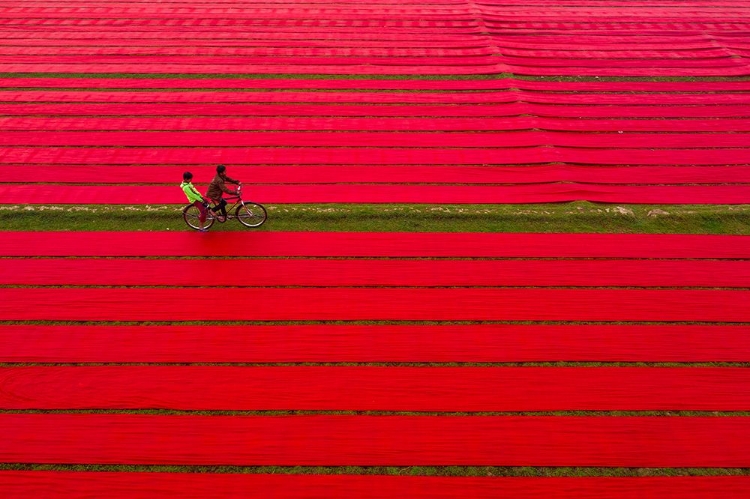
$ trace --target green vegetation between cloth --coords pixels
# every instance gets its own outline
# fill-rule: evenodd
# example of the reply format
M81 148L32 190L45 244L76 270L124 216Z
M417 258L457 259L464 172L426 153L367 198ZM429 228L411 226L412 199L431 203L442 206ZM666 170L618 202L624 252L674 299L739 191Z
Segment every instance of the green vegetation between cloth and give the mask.
M594 233L670 233L750 235L750 205L624 205L575 202L568 203L517 205L452 205L360 204L266 205L269 217L265 225L257 229L246 229L235 220L214 224L211 231L354 231L473 232ZM181 210L184 205L150 205L128 206L100 205L2 205L0 209L0 226L7 231L190 231L183 220Z
M373 466L369 467L355 466L326 467L320 466L257 466L253 467L233 466L177 466L155 465L87 465L29 464L0 464L0 470L35 471L112 472L214 473L259 474L373 475L408 476L499 477L636 477L659 476L735 476L750 475L750 468L606 468L584 467L505 467L483 466L427 466L395 467Z

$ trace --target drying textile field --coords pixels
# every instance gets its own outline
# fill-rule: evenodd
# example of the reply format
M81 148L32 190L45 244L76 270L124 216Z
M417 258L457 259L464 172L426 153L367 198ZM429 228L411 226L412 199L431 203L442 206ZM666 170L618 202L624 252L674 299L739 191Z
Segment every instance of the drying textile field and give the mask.
M274 218L284 206L453 206L585 202L631 205L742 206L750 202L750 2L719 0L139 0L0 0L0 219L27 212L32 227L0 233L0 497L549 498L745 498L750 486L750 228L733 233L616 233L421 231L274 230ZM269 221L260 229L156 231L106 225L106 231L55 225L55 212L107 207L173 206L176 219L185 200L178 187L183 171L190 170L202 192L220 162L246 184L246 194L269 208Z

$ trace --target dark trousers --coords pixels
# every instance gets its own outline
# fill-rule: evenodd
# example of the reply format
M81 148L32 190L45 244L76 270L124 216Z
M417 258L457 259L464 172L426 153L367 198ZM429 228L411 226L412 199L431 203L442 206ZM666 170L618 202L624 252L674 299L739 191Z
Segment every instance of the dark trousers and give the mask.
M215 213L220 210L222 216L226 217L227 215L226 209L227 203L224 199L220 199L220 200L217 206L212 209Z

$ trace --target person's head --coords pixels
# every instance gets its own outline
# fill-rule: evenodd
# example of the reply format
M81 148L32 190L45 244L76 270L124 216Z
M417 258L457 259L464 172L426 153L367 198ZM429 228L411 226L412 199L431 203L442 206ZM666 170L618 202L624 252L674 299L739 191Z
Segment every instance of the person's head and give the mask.
M183 181L188 182L192 181L193 175L191 172L187 171L183 173Z
M226 169L225 165L221 164L217 166L216 170L219 175L224 175L226 170Z

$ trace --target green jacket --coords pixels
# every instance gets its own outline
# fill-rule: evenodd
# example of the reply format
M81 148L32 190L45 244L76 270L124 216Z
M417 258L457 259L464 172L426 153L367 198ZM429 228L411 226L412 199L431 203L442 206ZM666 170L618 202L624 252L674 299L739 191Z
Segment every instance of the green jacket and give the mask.
M187 198L190 203L194 203L196 201L203 201L203 197L196 189L191 182L187 182L183 181L180 185Z

